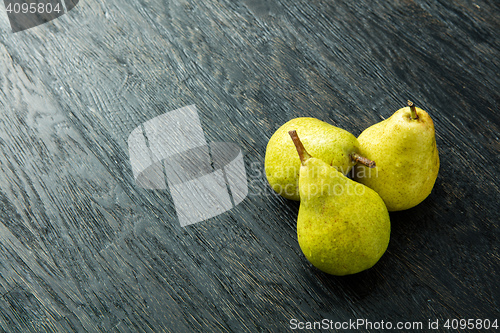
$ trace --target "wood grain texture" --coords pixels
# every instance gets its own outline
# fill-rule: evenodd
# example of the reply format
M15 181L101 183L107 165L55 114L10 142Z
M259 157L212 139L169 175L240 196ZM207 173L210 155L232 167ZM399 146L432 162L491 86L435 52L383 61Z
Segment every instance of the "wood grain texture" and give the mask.
M366 319L374 321L420 321L468 318L500 319L499 258L500 146L499 5L493 1L310 1L246 0L110 1L82 0L70 13L47 24L14 35L4 23L0 41L0 332L287 332L292 317L302 321ZM374 268L354 276L332 277L317 271L306 261L297 245L295 223L299 205L272 194L262 173L266 141L279 126L295 116L313 116L360 135L363 129L387 117L410 99L434 118L441 157L441 170L431 197L411 210L391 214L392 234L388 251ZM128 158L127 137L133 129L148 119L189 104L197 104L207 141L234 141L244 152L250 195L234 209L204 222L181 229L168 191L146 191L135 186Z

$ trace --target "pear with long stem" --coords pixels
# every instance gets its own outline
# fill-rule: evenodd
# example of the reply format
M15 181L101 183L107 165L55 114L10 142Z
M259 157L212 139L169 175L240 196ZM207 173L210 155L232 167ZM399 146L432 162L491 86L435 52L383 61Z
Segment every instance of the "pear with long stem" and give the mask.
M364 185L352 181L334 168L323 161L310 155L305 149L295 130L289 132L300 160L299 189L301 199L297 222L297 232L299 245L305 256L315 267L329 274L338 275L354 274L370 268L379 260L386 250L390 239L390 223L388 211L383 201L377 193Z

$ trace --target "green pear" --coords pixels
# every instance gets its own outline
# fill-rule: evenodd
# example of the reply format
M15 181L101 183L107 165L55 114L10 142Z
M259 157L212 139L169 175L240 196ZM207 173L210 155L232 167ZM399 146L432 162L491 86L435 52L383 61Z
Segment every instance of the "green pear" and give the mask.
M359 154L358 142L355 136L348 132L318 119L306 117L301 117L290 120L279 128L272 136L267 145L265 157L265 173L270 186L279 194L287 199L300 200L300 195L298 187L299 181L300 160L293 143L290 139L288 132L293 129L299 134L304 145L315 157L322 160L344 174L348 173L357 161L373 165L372 161L366 162Z
M390 223L389 214L383 201L377 193L364 185L352 181L334 168L320 159L312 157L308 154L295 131L289 131L301 161L299 181L300 198L301 198L297 222L297 232L299 245L306 258L317 268L327 273L335 275L345 275L358 273L375 265L387 249L390 237Z
M354 177L359 182L373 189L382 197L389 211L397 211L412 208L424 200L431 192L436 180L440 166L438 150L436 144L434 123L428 113L421 109L416 107L409 101L409 106L399 109L389 118L366 129L358 138L360 146L360 154L366 157L377 161L377 167L372 170L368 169L361 165L357 166Z

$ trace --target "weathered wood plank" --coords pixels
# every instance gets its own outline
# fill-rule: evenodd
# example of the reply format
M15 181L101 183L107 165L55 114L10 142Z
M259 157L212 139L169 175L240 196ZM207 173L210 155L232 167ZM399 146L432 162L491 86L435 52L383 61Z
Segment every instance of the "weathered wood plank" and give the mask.
M12 35L5 19L0 22L0 304L0 331L231 332L289 331L289 320L316 321L325 318L337 321L365 318L375 321L423 321L453 318L499 318L499 235L500 163L499 68L498 5L492 2L440 1L384 1L356 2L243 0L239 1L88 1L82 1L69 14L44 25ZM433 194L422 204L410 210L391 214L393 229L389 251L373 269L352 277L330 277L312 268L303 257L296 241L295 222L298 206L272 194L262 173L265 147L274 130L293 117L313 115L359 135L363 129L391 115L409 98L433 115L442 167ZM181 229L169 192L144 190L135 185L128 158L127 137L138 125L163 113L192 103L197 105L207 141L233 141L244 151L250 195L234 209L204 222Z

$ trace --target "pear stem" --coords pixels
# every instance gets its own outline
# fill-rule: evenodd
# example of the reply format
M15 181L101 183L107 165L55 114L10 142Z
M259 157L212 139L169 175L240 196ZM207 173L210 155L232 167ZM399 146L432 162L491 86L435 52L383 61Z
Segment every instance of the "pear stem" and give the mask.
M408 100L408 106L410 107L411 115L411 119L414 120L418 119L419 118L417 112L416 113L416 108L413 102L412 102Z
M375 161L373 161L356 153L352 153L350 156L353 161L360 163L370 168L374 168L376 165Z
M293 141L298 153L302 165L304 165L306 160L311 157L307 152L297 134L296 130L292 130L288 132Z

